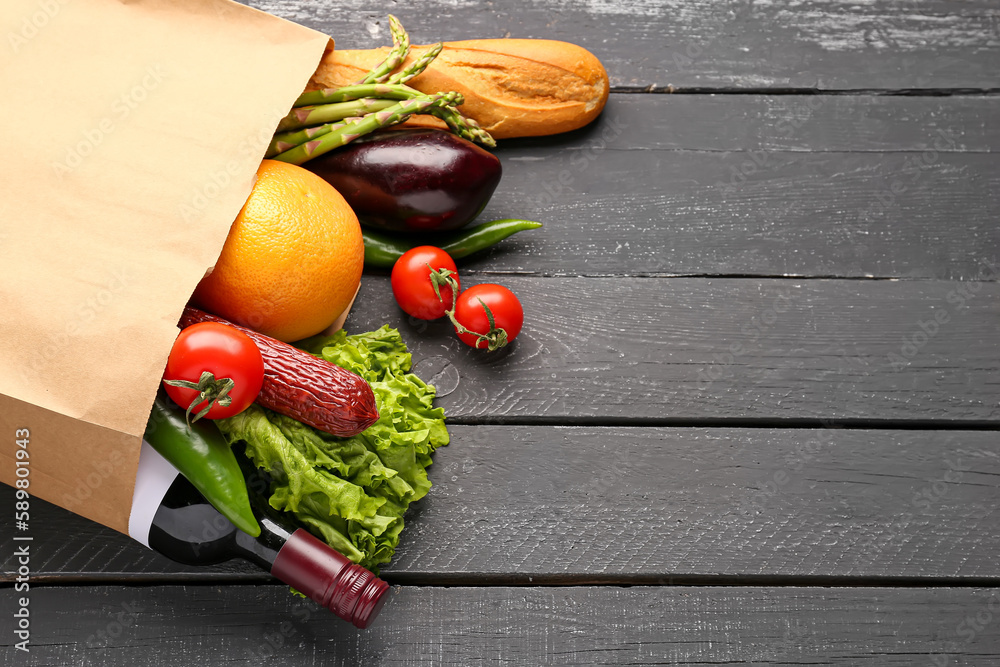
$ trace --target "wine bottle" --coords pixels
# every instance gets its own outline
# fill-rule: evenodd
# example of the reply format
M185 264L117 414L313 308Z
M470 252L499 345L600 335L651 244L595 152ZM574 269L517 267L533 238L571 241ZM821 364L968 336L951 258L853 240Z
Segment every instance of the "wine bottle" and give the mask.
M360 629L368 627L377 615L385 601L388 585L368 570L350 561L302 528L293 525L279 512L268 505L261 488L262 478L254 476L254 468L246 469L252 509L261 527L261 534L255 538L238 529L220 513L163 457L144 441L142 445L129 524L129 535L150 548L178 562L191 565L209 565L239 557L254 563Z

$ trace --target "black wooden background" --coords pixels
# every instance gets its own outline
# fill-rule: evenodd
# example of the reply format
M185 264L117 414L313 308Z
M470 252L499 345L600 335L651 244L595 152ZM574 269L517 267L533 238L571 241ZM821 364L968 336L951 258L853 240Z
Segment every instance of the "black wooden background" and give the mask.
M703 0L428 1L414 4L311 0L255 0L254 6L334 35L340 49L387 44L386 13L398 15L417 43L476 37L539 37L581 43L604 61L613 85L607 109L593 126L566 135L501 143L504 179L483 217L526 217L546 223L463 265L467 283L501 281L523 298L526 328L513 346L493 356L463 348L444 324L409 321L392 302L386 275L367 272L349 330L399 326L422 375L439 386L454 438L429 471L435 488L411 511L396 559L383 573L395 589L375 628L358 632L243 563L200 569L174 564L113 532L35 500L31 654L14 652L12 631L0 635L0 662L6 665L269 664L284 665L659 664L1000 665L1000 437L1000 202L1000 6L990 0L886 2ZM5 556L0 592L4 610L14 609L13 560ZM2 487L0 505L13 508L13 491ZM0 514L5 533L13 530L13 511Z

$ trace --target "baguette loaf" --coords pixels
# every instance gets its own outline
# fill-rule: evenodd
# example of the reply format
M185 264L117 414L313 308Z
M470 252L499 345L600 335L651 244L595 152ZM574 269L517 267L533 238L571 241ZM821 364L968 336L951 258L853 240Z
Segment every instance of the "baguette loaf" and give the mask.
M446 42L443 50L425 71L407 84L425 93L458 91L466 98L461 111L478 122L497 139L557 134L582 127L597 117L605 105L609 90L607 74L598 59L582 47L560 41L528 39L487 39ZM368 50L332 50L327 52L309 83L307 90L340 87L360 81L367 72L384 59L390 49L384 48ZM413 47L403 67L409 65L429 47ZM416 115L412 120L424 125L444 126L439 120Z

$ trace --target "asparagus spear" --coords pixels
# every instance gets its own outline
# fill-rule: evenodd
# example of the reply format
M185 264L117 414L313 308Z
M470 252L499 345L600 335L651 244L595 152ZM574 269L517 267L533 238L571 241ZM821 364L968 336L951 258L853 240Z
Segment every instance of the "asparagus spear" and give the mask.
M296 101L293 106L297 108L315 105L344 102L369 97L395 99L407 99L424 94L419 91L404 85L408 81L419 74L433 61L443 48L443 43L437 43L409 67L394 75L383 83L366 82L339 88L331 88L303 93Z
M297 108L350 101L365 98L394 99L400 100L418 97L425 94L415 89L401 84L373 83L369 84L359 84L337 88L331 88L303 93L296 101L293 106Z
M396 17L389 14L389 26L393 41L393 46L385 60L370 71L359 83L364 84L384 81L405 59L408 54L410 46L408 35Z
M310 106L293 109L291 113L281 120L277 128L278 132L297 129L341 120L348 117L358 116L392 107L396 102L391 99L362 98L354 101L322 105Z
M266 157L299 164L347 143L361 135L405 120L415 113L431 114L443 120L451 131L464 138L491 147L496 145L494 140L475 120L466 117L456 108L465 101L457 91L429 96L406 85L407 81L420 74L441 52L443 44L439 43L428 49L410 66L395 74L391 74L405 59L409 51L409 37L396 17L390 15L389 23L393 38L393 47L385 60L373 69L360 83L336 89L327 89L302 93L290 113L281 120L266 153Z
M453 106L430 109L428 113L444 121L452 132L467 140L479 143L488 147L495 147L496 143L492 136L473 119L465 116Z
M348 117L339 122L334 122L306 128L296 131L276 133L273 137L264 157L269 158L293 148L301 144L340 128L346 123L360 120L362 117Z
M428 109L453 104L459 94L452 92L401 101L389 108L368 114L356 122L344 123L342 127L276 155L273 159L300 165L307 161L348 143L361 136L382 128L402 122L415 113L426 113Z
M420 74L440 53L443 48L443 43L439 42L433 46L423 54L409 67L388 78L385 83L392 84L403 84Z

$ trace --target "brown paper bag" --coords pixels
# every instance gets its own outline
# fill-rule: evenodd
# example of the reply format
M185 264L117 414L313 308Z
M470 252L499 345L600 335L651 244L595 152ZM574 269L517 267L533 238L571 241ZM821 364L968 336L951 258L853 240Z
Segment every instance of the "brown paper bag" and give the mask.
M141 437L182 309L200 278L216 262L230 226L246 200L273 129L304 87L329 44L327 36L227 0L5 0L0 5L0 100L0 129L5 159L0 162L0 449L0 482L15 485L18 431L27 428L30 493L126 533Z

